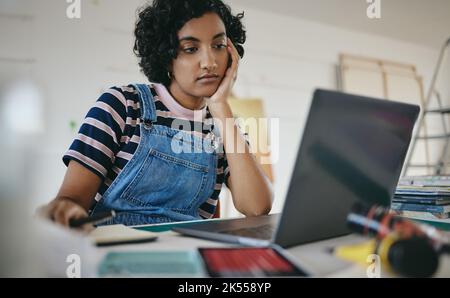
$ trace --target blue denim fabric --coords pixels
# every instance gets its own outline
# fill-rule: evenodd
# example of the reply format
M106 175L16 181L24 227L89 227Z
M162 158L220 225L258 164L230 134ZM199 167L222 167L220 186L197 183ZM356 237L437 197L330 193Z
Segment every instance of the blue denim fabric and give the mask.
M198 212L199 206L207 200L213 193L216 180L217 154L211 139L198 137L183 131L156 124L156 109L149 86L140 84L135 86L139 93L142 116L140 126L140 143L132 158L125 166L93 209L92 213L108 210L116 210L117 216L103 224L115 224L136 225L200 219Z

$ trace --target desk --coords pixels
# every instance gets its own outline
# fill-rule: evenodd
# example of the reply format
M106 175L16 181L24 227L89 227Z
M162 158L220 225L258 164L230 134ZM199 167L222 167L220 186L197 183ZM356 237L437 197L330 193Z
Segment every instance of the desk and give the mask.
M340 245L357 243L368 239L354 234L297 246L287 249L287 253L297 261L299 266L312 274L313 277L366 277L366 268L355 265L332 256L327 250L332 247ZM171 231L159 233L158 241L147 243L96 248L98 254L96 258L99 262L109 251L161 251L194 250L198 247L217 247L234 246L231 244L223 243L200 239L183 236ZM440 267L435 277L450 277L450 256L445 256L440 258ZM382 272L380 277L396 277L386 272Z
M11 234L7 241L8 246L2 250L2 260L9 261L1 269L5 276L38 277L67 277L67 270L73 261L66 261L69 255L76 254L80 256L82 277L95 277L98 266L106 254L113 251L184 251L189 250L194 251L199 247L217 247L234 246L231 244L223 243L183 236L171 231L157 233L159 237L155 242L104 247L94 247L86 235L62 227L46 220L35 218L23 226L9 225ZM356 234L310 243L289 248L285 251L296 261L298 265L314 277L366 277L366 268L355 265L332 256L328 251L329 248L341 245L357 243L367 239ZM450 255L440 257L440 267L434 277L450 277ZM390 273L382 272L381 277L394 277Z

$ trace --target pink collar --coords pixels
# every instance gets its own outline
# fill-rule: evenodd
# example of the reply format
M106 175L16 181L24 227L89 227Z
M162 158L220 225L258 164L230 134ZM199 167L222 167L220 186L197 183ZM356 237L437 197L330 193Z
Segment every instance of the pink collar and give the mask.
M206 106L200 110L192 110L184 107L178 102L173 98L165 86L161 84L152 83L158 95L160 101L178 118L183 118L189 120L194 120L194 116L195 114L197 119L200 112L204 120L206 116Z

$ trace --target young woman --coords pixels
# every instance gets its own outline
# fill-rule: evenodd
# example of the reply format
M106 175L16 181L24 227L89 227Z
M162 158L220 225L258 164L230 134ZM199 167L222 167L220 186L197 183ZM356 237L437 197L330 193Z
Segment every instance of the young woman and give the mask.
M88 113L75 140L62 159L68 167L64 180L56 198L45 207L46 214L55 221L67 226L70 219L79 218L105 210L115 210L118 215L106 224L118 223L132 225L211 218L217 213L218 198L223 182L230 188L236 209L247 216L256 216L270 213L272 196L270 184L250 151L246 140L234 123L232 112L227 100L237 76L239 61L244 53L245 32L241 22L243 14L231 15L231 9L219 0L157 0L140 11L135 30L135 52L140 59L139 65L151 84L137 84L111 88L100 97ZM236 148L244 148L243 152L237 152Z

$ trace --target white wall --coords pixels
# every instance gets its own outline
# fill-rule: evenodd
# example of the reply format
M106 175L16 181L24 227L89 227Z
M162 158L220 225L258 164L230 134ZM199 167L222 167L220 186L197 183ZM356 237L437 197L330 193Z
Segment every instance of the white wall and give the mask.
M288 185L306 115L313 90L318 87L333 89L337 88L335 68L338 62L338 54L347 53L413 64L417 66L418 73L424 77L425 86L428 86L439 51L378 36L362 34L307 21L255 10L249 10L234 6L236 12L243 9L247 12L245 25L248 31L248 42L246 46L247 53L240 70L240 78L236 86L236 93L241 96L260 97L264 99L268 116L280 118L281 133L280 138L280 159L275 166L275 188L276 198L274 204L274 211L280 211Z
M63 177L65 168L60 158L77 132L70 129L69 121L74 120L79 125L88 109L105 87L146 80L140 73L132 51L133 38L132 34L136 7L143 1L123 1L119 0L97 1L82 1L82 16L79 21L66 18L65 11L68 4L56 0L22 1L4 0L1 5L0 30L2 44L0 52L0 78L4 81L24 74L33 78L42 90L45 108L45 131L40 135L45 141L34 142L28 153L27 171L30 185L29 193L35 205L45 202L54 197ZM274 166L276 197L272 211L277 212L281 210L305 119L313 90L318 87L336 89L336 67L338 56L342 52L415 64L427 87L437 56L437 50L397 41L379 36L368 35L302 20L242 7L235 1L234 12L246 11L245 23L248 34L245 57L242 61L235 92L238 96L263 98L268 117L279 117L281 126L280 145L280 158ZM17 184L22 183L18 177Z

